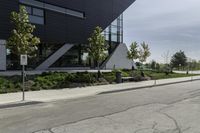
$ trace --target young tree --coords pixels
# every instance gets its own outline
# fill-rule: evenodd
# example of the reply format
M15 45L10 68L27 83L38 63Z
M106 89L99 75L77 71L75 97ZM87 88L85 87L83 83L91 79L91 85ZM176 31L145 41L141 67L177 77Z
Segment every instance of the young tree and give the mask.
M160 69L160 64L158 63L156 63L156 70L159 71Z
M104 60L105 60L106 56L105 50L106 52L108 48L105 42L105 38L102 34L101 35L102 31L101 27L97 26L94 31L91 35L91 36L92 37L88 38L89 44L89 49L88 47L89 56L95 61L93 62L97 62L98 72L98 80L100 77L100 62Z
M151 54L150 51L150 47L149 49L148 43L147 45L144 41L142 44L141 42L141 47L139 51L139 60L142 64L143 67L143 64ZM144 73L145 72L141 71L141 76L144 77Z
M172 57L171 60L171 64L172 68L176 68L185 67L187 64L187 58L184 52L185 51L178 51L180 52L176 52Z
M149 56L151 55L149 45L148 47L148 43L147 45L144 41L142 44L141 42L141 47L139 51L139 59L142 64L146 61Z
M132 70L134 70L134 60L138 59L139 55L138 57L138 46L137 42L133 42L130 46L130 49L127 53L127 58L131 60L132 60Z
M40 42L40 39L32 34L34 32L35 26L30 23L29 21L29 17L25 7L20 5L19 12L12 12L11 15L11 22L13 23L14 27L14 28L11 33L11 35L7 41L7 46L10 50L12 54L15 54L19 59L19 55L25 54L29 56L33 56L34 52L37 50L37 46Z
M170 61L169 61L171 56L169 50L168 51L162 54L161 56L164 60L164 64L168 65Z

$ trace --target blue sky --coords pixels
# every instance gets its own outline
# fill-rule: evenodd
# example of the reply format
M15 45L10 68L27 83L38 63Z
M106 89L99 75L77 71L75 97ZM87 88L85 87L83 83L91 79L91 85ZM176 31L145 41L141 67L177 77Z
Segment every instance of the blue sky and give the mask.
M125 11L124 16L124 41L128 46L134 41L140 42L144 41L148 43L150 46L152 54L148 61L154 59L159 62L164 62L162 55L169 51L170 55L174 54L177 51L181 50L185 51L186 55L191 58L195 59L200 60L200 0L137 0L134 4Z

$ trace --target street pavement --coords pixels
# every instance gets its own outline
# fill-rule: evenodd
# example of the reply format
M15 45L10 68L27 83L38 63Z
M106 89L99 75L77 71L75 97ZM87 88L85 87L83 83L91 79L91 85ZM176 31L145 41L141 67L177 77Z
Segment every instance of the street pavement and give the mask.
M70 100L63 100L51 102L33 104L19 107L1 108L0 111L0 133L200 133L200 129L199 125L200 121L200 81L194 81L192 82L188 82L163 86L149 87L142 89L111 93L98 95L82 98Z

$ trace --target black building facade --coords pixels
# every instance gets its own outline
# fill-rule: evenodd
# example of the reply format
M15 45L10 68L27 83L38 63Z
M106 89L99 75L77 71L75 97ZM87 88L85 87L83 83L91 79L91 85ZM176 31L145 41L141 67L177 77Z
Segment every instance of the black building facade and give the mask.
M71 44L75 45L71 47L66 51L59 50L64 54L58 58L52 57L55 61L47 65L49 68L50 66L57 67L71 67L90 66L91 62L86 59L87 54L82 48L87 43L87 39L93 31L96 26L100 26L105 31L101 34L104 34L109 44L112 45L108 53L112 53L115 48L114 44L118 44L123 42L123 17L121 14L136 0L0 0L0 40L7 40L13 27L10 21L10 13L13 11L18 11L20 5L24 5L29 13L30 22L37 26L34 35L38 36L41 40L41 44L39 45L38 58L33 64L40 65L47 58L52 55L58 50L63 47L64 44ZM11 60L8 53L7 53L7 68L12 68L11 62L8 61ZM37 67L30 64L30 67L37 69ZM62 60L65 60L65 63L62 63ZM81 58L85 58L84 62Z

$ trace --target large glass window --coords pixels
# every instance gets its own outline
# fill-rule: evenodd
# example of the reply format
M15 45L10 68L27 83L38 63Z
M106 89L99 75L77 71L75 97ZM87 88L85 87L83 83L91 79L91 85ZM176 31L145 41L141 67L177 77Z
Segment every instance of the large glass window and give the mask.
M111 23L111 25L106 28L102 34L106 37L105 38L109 45L109 54L111 54L117 46L118 44L123 43L123 14L121 15L115 20Z
M108 42L116 43L118 44L123 42L123 15L120 15L117 19L112 22L110 26L109 26L105 29L103 34L104 34L105 37Z
M44 25L44 10L42 9L37 8L29 6L25 6L27 11L29 15L29 19L31 23L37 24Z
M58 60L50 67L90 67L90 60L89 55L86 49L88 49L84 46L80 45L76 45L74 46L68 51Z

